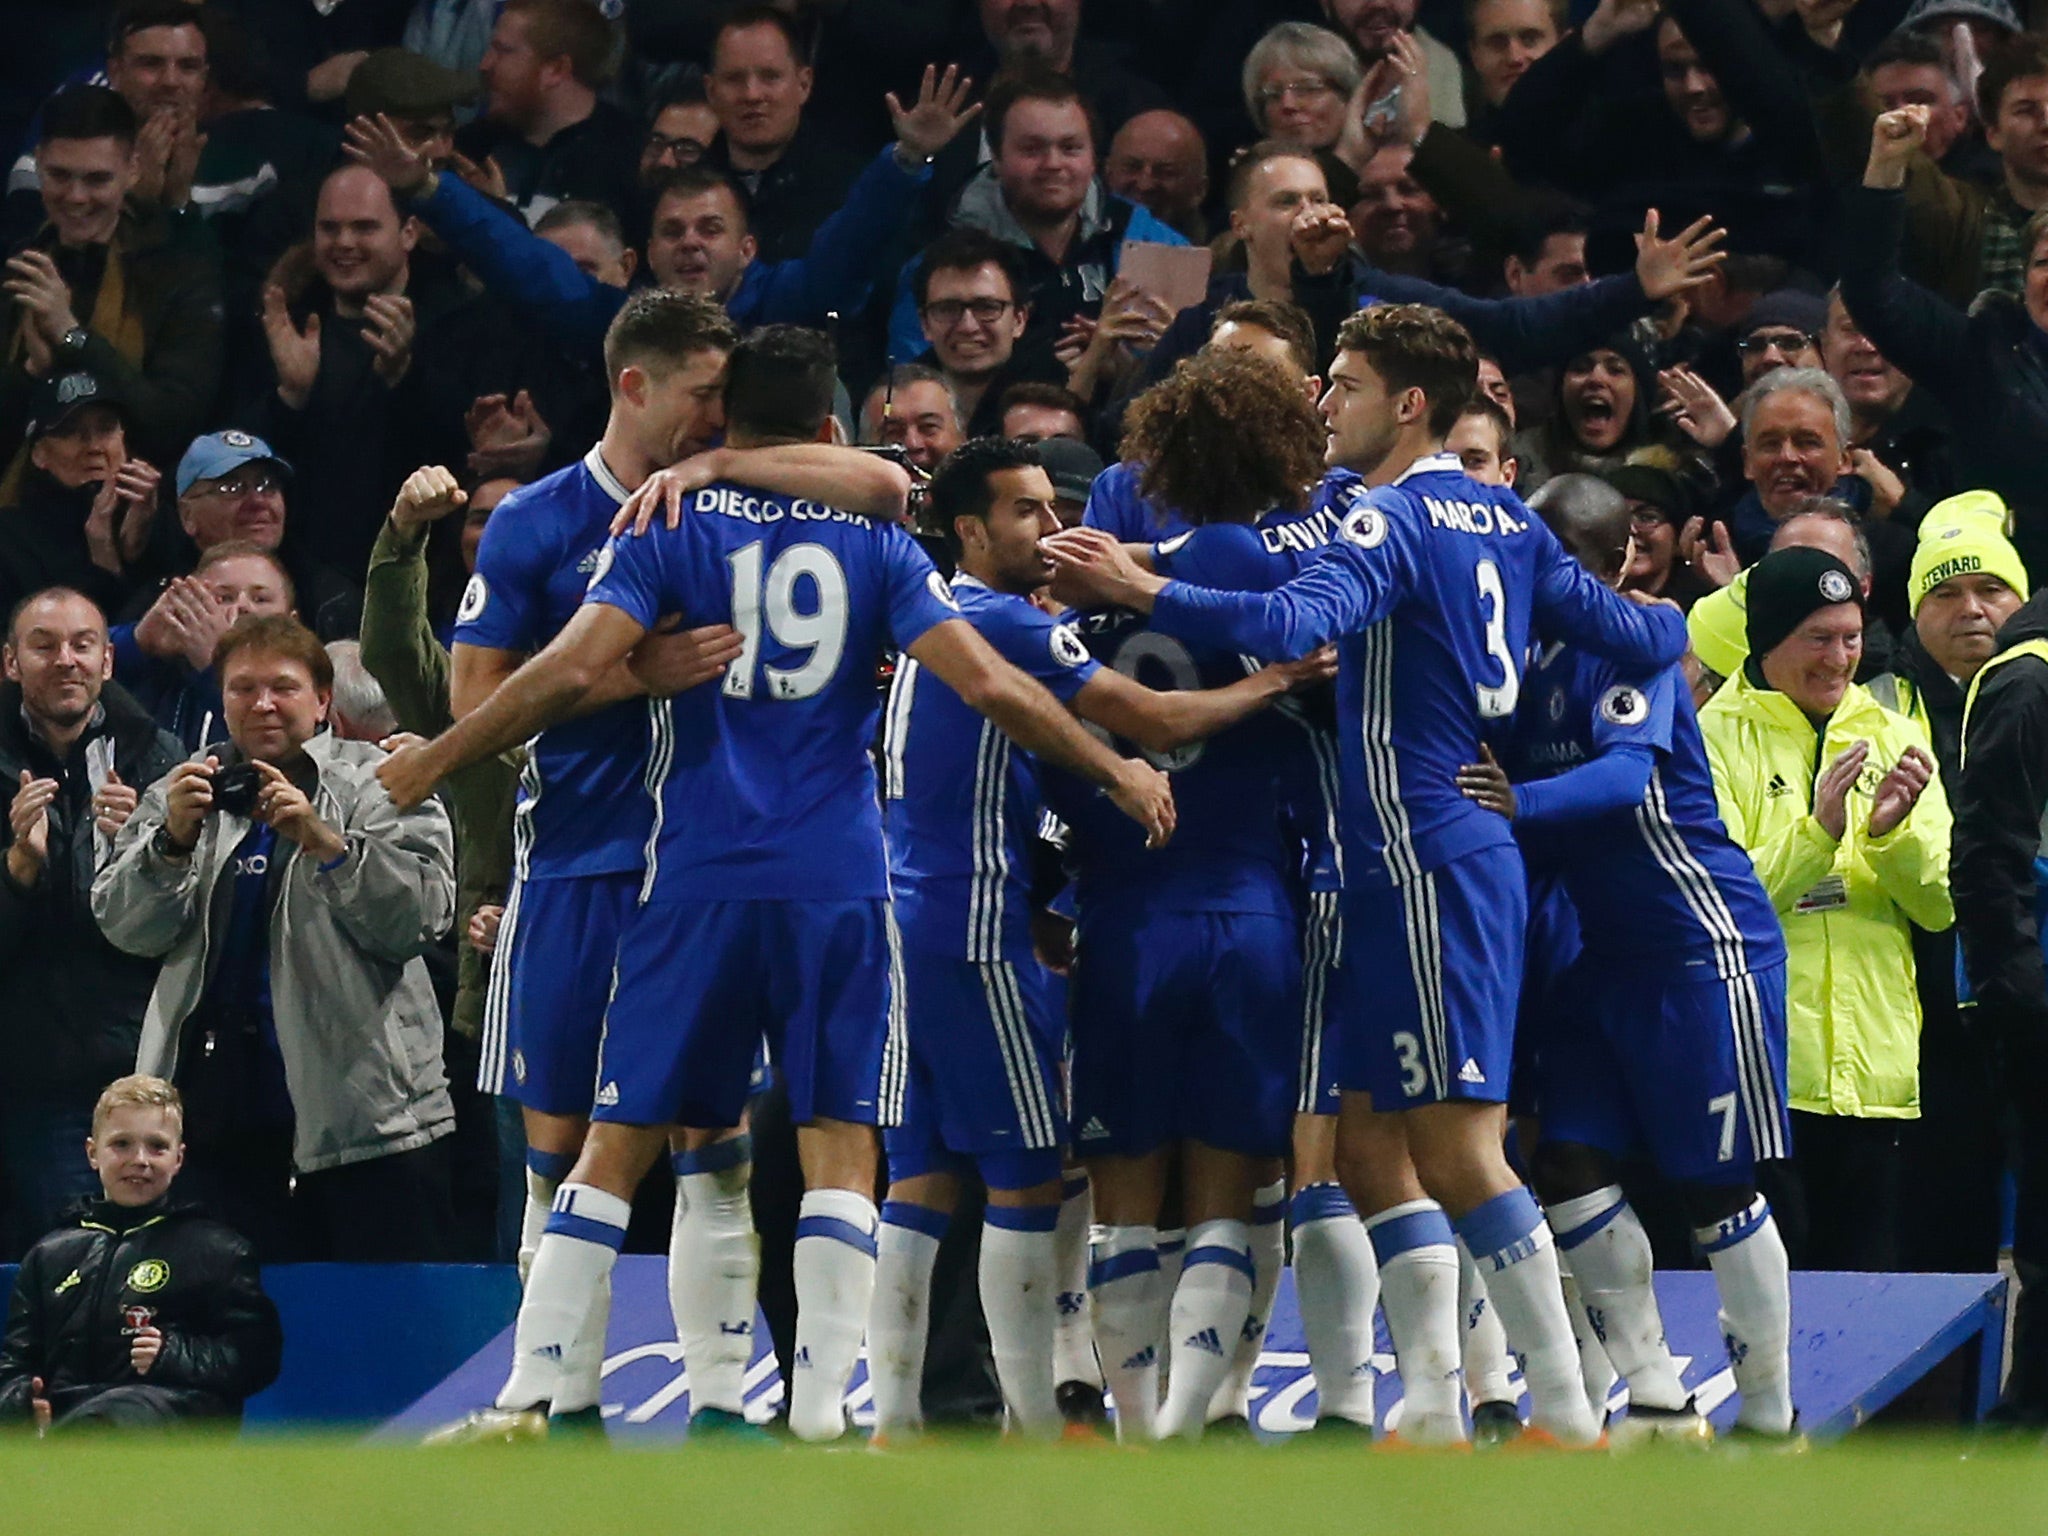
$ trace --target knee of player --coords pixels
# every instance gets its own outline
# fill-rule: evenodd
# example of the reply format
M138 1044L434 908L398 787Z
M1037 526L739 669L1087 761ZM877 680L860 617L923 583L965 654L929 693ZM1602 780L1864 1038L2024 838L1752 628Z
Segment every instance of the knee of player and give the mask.
M1714 1227L1728 1218L1746 1210L1754 1203L1758 1192L1754 1181L1737 1184L1714 1185L1689 1183L1680 1186L1681 1201L1689 1224L1696 1230Z
M927 1173L894 1180L887 1186L886 1199L891 1206L914 1206L950 1217L957 1207L959 1195L958 1181L953 1175L942 1173Z
M1538 1145L1530 1161L1531 1182L1542 1201L1549 1204L1578 1198L1615 1182L1615 1172L1611 1159L1594 1148L1565 1142L1545 1141Z

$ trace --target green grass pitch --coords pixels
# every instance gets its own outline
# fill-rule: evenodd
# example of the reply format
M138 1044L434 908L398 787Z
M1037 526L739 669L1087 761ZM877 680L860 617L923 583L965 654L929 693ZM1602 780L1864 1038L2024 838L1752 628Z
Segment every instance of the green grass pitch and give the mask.
M1869 1434L1797 1457L1732 1448L1609 1455L1376 1453L1340 1444L1264 1447L1229 1444L1122 1451L1104 1444L1032 1448L981 1440L935 1442L887 1453L766 1446L618 1450L560 1445L425 1452L319 1439L75 1444L0 1441L0 1529L21 1534L119 1531L144 1536L323 1536L327 1533L528 1536L587 1531L652 1536L901 1536L914 1532L1015 1536L1286 1536L1312 1530L1393 1536L1595 1536L1638 1531L1664 1536L1757 1536L1761 1533L2015 1533L2048 1530L2048 1456L2033 1442Z

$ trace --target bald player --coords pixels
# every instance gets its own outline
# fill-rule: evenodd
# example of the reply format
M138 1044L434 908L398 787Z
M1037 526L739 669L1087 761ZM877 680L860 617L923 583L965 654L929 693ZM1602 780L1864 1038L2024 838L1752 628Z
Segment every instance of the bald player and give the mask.
M1471 765L1458 778L1469 798L1512 819L1532 880L1554 876L1580 917L1579 956L1570 973L1574 1005L1546 1021L1536 1075L1541 1128L1533 1179L1607 1353L1631 1390L1625 1432L1635 1437L1711 1437L1668 1352L1653 1290L1650 1241L1617 1182L1622 1159L1646 1155L1681 1194L1697 1245L1712 1265L1742 1404L1737 1428L1771 1436L1790 1435L1789 1282L1785 1249L1756 1183L1756 1161L1787 1155L1785 951L1778 920L1748 858L1723 827L1690 693L1677 666L1638 676L1554 642L1541 647L1529 670L1502 763ZM1553 479L1530 503L1580 565L1617 588L1633 553L1626 500L1590 475Z

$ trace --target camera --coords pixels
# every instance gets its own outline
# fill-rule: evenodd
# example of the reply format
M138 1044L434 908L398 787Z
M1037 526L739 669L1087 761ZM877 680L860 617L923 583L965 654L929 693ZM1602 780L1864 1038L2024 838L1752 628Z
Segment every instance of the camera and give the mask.
M247 817L252 815L262 780L254 762L237 762L215 770L211 778L212 810Z
M906 522L913 532L923 531L928 497L929 476L909 460L908 451L899 444L861 445L859 450L895 463L909 474L912 482L906 504Z

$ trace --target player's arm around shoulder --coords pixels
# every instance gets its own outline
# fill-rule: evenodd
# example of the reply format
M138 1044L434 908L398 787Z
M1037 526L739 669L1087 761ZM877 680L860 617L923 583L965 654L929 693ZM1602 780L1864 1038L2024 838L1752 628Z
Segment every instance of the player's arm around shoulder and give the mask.
M611 524L612 534L644 536L658 520L671 531L677 529L697 494L727 480L796 500L815 502L890 524L900 523L906 516L913 482L909 472L883 455L833 442L711 448L655 473L631 495Z
M910 656L955 691L969 707L989 719L1026 750L1104 787L1123 811L1146 828L1150 845L1160 846L1172 835L1175 808L1165 776L1143 762L1122 758L1085 730L1044 685L1009 663L964 619L954 618L931 626L907 645Z
M1261 711L1296 688L1309 687L1335 676L1335 649L1326 646L1298 661L1270 664L1233 683L1212 689L1157 691L1108 667L1099 670L1075 697L1074 708L1082 718L1152 752L1168 752L1216 734Z
M1675 604L1660 600L1639 600L1614 592L1584 568L1566 550L1535 513L1514 504L1529 521L1528 535L1537 540L1533 619L1538 629L1579 645L1596 656L1626 668L1652 672L1680 661L1689 644L1684 615Z

